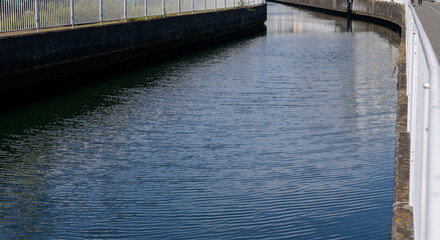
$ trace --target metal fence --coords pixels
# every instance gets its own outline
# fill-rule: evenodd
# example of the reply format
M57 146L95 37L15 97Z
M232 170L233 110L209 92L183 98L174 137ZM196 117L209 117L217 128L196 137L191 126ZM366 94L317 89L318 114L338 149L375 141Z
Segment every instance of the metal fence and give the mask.
M440 66L433 49L418 17L413 7L407 3L406 6L406 27L407 31L406 38L408 114L408 129L411 138L410 143L410 195L409 204L413 207L414 221L414 235L416 240L425 239L429 240L440 239L440 119Z
M99 23L116 20L125 20L135 18L143 18L148 19L149 17L162 16L192 12L209 11L214 11L223 9L257 5L264 3L265 0L0 0L0 32L6 32L32 29L36 29L59 26L74 26L78 24Z
M379 2L389 2L401 4L403 5L404 4L408 1L406 0L376 0Z

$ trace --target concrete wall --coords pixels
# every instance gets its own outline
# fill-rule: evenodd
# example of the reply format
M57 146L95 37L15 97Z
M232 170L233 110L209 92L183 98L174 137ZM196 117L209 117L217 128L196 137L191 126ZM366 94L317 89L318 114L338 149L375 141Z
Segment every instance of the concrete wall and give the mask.
M57 83L62 82L65 77L99 68L107 67L110 72L110 66L140 58L159 58L163 55L172 55L173 51L178 52L189 46L196 47L211 41L221 41L243 35L250 31L263 28L267 13L267 5L261 5L248 9L243 8L239 9L162 18L152 20L63 30L16 36L0 37L0 95L13 90L31 86L38 86L44 82L55 79Z

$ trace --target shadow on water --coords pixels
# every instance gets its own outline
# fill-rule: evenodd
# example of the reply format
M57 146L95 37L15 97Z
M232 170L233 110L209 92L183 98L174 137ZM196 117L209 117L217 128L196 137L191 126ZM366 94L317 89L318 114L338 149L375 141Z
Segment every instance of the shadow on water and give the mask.
M115 77L97 80L93 80L93 83L85 86L74 88L67 92L63 92L54 96L42 99L30 104L17 107L13 109L0 112L0 141L8 135L14 135L24 133L26 129L41 128L48 124L56 124L64 119L68 119L91 112L99 108L103 108L119 104L124 104L124 98L119 98L114 96L122 96L126 93L128 89L155 87L170 71L174 64L187 61L205 61L209 59L218 52L223 52L236 45L245 43L253 39L266 36L267 32L266 26L263 31L253 35L217 45L208 49L192 53L185 56L180 56L173 59L151 64L146 68L135 70L129 73L117 73ZM9 149L0 143L0 149Z
M131 73L122 73L113 78L109 78L102 82L95 83L87 86L74 89L69 92L38 101L32 104L4 112L0 112L0 133L4 135L13 134L17 134L28 128L33 128L55 123L61 119L66 118L71 118L92 111L97 108L108 106L115 104L120 104L124 100L108 97L111 96L116 96L124 92L124 89L148 86L153 86L155 82L159 81L168 74L168 68L174 64L183 61L209 59L211 55L219 51L226 51L230 48L238 44L245 43L250 40L267 35L267 30L257 34L227 43L224 43L210 49L166 61L141 70L137 70ZM385 27L369 23L312 11L303 9L297 9L297 11L313 17L304 19L301 14L292 14L289 12L269 12L268 17L273 16L273 24L267 23L270 28L269 32L277 31L281 33L290 33L297 34L319 32L351 32L355 33L366 32L374 32L385 39L389 39L391 44L395 45L400 43L400 37ZM149 75L148 81L138 76ZM275 3L268 3L269 7Z

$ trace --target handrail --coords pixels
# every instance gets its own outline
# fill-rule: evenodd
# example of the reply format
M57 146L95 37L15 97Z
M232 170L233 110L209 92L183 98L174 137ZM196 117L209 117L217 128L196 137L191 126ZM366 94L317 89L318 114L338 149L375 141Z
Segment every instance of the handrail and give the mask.
M428 37L419 18L416 13L414 7L408 3L406 4L407 50L407 68L408 122L408 130L410 133L411 145L410 153L411 158L410 169L410 204L413 208L414 222L414 236L416 240L421 239L433 240L434 239L440 239L440 230L439 226L440 222L440 68L439 63Z
M183 13L190 13L210 11L216 11L229 8L246 7L257 5L264 4L266 0L259 0L255 1L251 0L209 0L208 5L206 0L189 1L175 0L159 0L155 1L147 0L108 0L104 1L100 0L0 0L0 32L8 32L34 29L38 32L42 28L66 26L72 26L72 28L79 24L102 23L108 21L123 20L127 23L127 19L134 18L147 19L153 17L165 17L168 15L180 15Z

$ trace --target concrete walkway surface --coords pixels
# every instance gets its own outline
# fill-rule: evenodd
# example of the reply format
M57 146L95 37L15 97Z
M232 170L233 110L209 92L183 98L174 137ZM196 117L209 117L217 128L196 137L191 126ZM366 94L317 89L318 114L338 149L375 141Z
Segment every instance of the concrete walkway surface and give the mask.
M416 0L416 4L414 7L416 11L417 15L422 23L424 29L436 54L438 60L440 63L440 2L433 2L423 1L423 5L418 5Z

